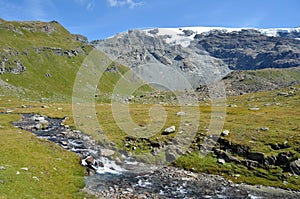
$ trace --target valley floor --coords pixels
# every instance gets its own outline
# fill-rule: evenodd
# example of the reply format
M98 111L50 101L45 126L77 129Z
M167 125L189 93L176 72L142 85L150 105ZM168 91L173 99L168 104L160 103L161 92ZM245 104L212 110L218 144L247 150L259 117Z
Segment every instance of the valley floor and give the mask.
M263 196L267 198L293 198L298 197L300 193L286 190L300 190L300 182L297 173L293 172L291 165L300 158L299 149L300 138L299 131L300 118L299 111L299 87L275 91L258 93L232 97L227 99L226 119L222 130L228 130L228 134L220 137L222 141L215 142L214 152L201 159L197 154L201 147L208 128L212 109L208 102L201 103L199 107L201 115L199 129L186 152L168 167L148 172L145 176L141 175L128 178L125 173L118 179L109 178L100 174L93 177L86 177L86 189L90 192L99 191L98 195L109 197L128 197L136 193L141 196L150 197L152 189L154 197L163 198L163 194L159 196L158 193L175 194L200 194L204 197L220 197L225 193L233 196L238 194L242 197ZM43 198L82 198L85 194L81 190L84 186L84 169L79 163L79 157L46 140L41 140L26 131L15 128L11 123L20 120L20 113L34 113L56 118L65 118L64 124L74 128L74 123L71 104L66 104L22 101L5 96L1 96L0 107L1 158L0 163L0 198L12 198L16 196ZM167 135L160 133L148 139L136 139L123 133L115 123L111 113L111 106L107 104L98 104L96 108L97 116L101 124L101 130L106 133L109 143L99 143L105 146L113 146L113 150L121 149L139 161L146 161L141 154L146 153L151 154L155 151L158 155L176 133ZM145 125L149 123L149 108L153 105L129 104L132 117L138 125ZM174 125L178 127L177 122L182 120L175 114L180 111L180 107L165 105L168 116L164 128ZM90 135L92 139L102 141L99 132ZM116 153L109 158L121 158L120 154ZM285 164L279 160L284 157L288 158ZM284 188L285 190L264 187L269 186ZM241 153L236 151L235 147L245 150ZM269 161L269 157L275 157L273 163ZM222 177L208 175L203 173L216 174ZM188 123L190 118L187 117L184 122ZM251 157L250 153L260 157ZM245 183L255 185L251 186L239 183ZM174 168L174 166L185 169L183 170ZM94 183L101 180L102 184ZM157 149L154 143L159 144ZM213 140L213 135L209 138ZM104 178L108 178L107 182Z

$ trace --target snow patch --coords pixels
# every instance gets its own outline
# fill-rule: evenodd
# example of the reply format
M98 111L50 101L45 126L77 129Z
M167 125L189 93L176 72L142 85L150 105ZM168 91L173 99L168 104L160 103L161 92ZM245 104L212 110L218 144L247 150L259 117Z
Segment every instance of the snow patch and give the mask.
M194 38L196 34L200 34L205 33L216 30L219 31L226 33L234 32L234 31L238 32L244 30L255 30L267 36L274 37L279 36L279 33L283 33L300 32L300 27L296 28L279 28L261 29L249 27L237 28L214 27L213 27L183 27L179 28L159 28L145 29L141 30L144 31L148 36L152 36L156 35L161 36L165 36L166 38L166 42L170 44L176 45L180 45L183 47L187 47ZM185 31L191 31L194 33L185 35ZM158 30L156 34L150 33L152 30L154 33L154 30Z

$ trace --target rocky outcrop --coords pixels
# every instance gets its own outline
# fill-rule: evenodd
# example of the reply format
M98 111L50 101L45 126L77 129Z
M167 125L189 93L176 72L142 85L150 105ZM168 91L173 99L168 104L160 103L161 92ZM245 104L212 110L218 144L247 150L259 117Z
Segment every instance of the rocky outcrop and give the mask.
M62 56L72 57L80 55L84 55L86 54L84 50L85 48L84 46L78 47L75 49L69 49L65 50L61 48L48 47L42 46L43 47L34 48L34 50L35 52L40 54L43 53L51 52L52 53L55 55Z
M229 31L221 29L212 30L207 32L199 33L192 28L190 30L187 28L179 29L167 29L131 30L126 33L121 33L112 38L91 42L98 48L113 59L134 69L137 74L145 67L150 67L155 70L154 64L161 64L167 67L178 71L191 83L194 88L216 81L224 77L229 73L229 69L234 70L252 70L268 68L288 68L300 66L300 40L296 38L300 35L299 29L291 30L280 29L276 30L241 29L237 31ZM261 79L263 84L260 88L265 86L270 87L276 87L278 82L274 82L254 77L253 81L260 82ZM245 80L253 77L246 74ZM241 83L241 87L246 87L243 90L247 89L247 82L245 86ZM251 90L260 90L254 87L250 87ZM242 79L245 74L240 74ZM165 79L171 78L164 75ZM287 82L282 80L281 84Z
M227 64L230 69L237 70L249 70L267 68L286 68L300 66L300 41L293 38L290 32L289 36L279 32L279 37L270 37L263 34L258 31L246 29L238 32L225 33L221 31L216 31L206 34L195 35L195 40L190 44L195 46L199 49L203 49L208 52L212 56L221 59ZM296 35L300 34L299 32L295 32Z
M143 81L150 81L147 78L151 76L151 82L161 82L161 78L159 74L163 74L166 86L173 85L177 90L190 89L186 83L180 82L180 78L174 77L175 73L189 81L192 87L196 87L200 84L207 84L221 78L230 72L227 66L219 59L217 59L207 54L207 52L194 48L185 48L180 45L174 45L167 42L168 35L156 35L154 30L149 32L146 32L138 30L131 30L126 33L122 33L112 38L92 42L98 49L102 51L112 59L124 65L131 67L139 76L143 77L146 76ZM149 74L151 72L154 74Z
M84 44L88 43L88 38L85 36L78 34L72 34L74 40L78 41L82 43L86 43Z
M293 174L300 175L300 159L293 161L290 165L290 169Z
M0 75L5 73L20 74L26 72L26 67L21 61L24 56L29 57L34 53L43 54L51 53L56 56L64 56L69 58L77 56L81 56L86 55L85 48L85 46L81 46L74 49L69 49L65 50L61 48L57 48L51 47L42 46L40 47L35 47L31 49L27 49L22 51L21 52L15 49L10 48L2 50L2 53L0 49L0 56L2 57L2 61L0 57ZM47 77L52 75L46 75Z
M224 160L226 162L233 162L237 164L242 164L247 167L253 169L256 167L267 169L270 167L275 166L281 167L284 171L290 171L291 173L299 175L298 173L300 168L300 162L297 158L294 153L290 152L281 152L276 155L266 155L265 153L257 151L250 151L250 147L239 144L236 144L228 140L223 137L220 137L217 142L216 146L213 149L214 154L220 159ZM203 146L199 145L199 149Z
M26 71L26 67L23 65L21 61L17 60L12 61L12 60L8 58L4 55L1 62L0 63L0 75L5 73L6 72L14 74L18 74L22 73Z

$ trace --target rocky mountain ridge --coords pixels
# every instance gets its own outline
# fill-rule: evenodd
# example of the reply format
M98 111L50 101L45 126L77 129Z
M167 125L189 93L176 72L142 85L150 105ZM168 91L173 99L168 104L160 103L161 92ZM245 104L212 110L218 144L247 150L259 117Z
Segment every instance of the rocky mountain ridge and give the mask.
M207 84L223 78L233 70L252 70L268 68L287 68L300 66L300 28L288 29L276 29L226 28L188 27L186 28L159 28L140 30L129 30L128 32L120 33L108 39L94 41L92 42L95 46L113 59L132 68L138 74L143 76L140 71L143 69L148 71L155 70L159 73L160 68L166 67L170 70L174 70L188 80L194 88L200 85ZM171 77L164 74L164 78L175 79Z

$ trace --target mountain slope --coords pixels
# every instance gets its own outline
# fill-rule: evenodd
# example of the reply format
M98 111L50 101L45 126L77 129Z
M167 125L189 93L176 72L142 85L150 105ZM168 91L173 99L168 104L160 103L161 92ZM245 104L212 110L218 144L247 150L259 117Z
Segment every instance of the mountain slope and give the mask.
M48 22L12 22L0 20L0 94L18 96L24 99L32 99L36 100L41 98L56 101L70 101L73 90L73 86L77 72L94 47L88 44L86 37L79 35L73 35L56 21ZM114 85L124 72L128 71L129 69L120 65L115 65L115 70L111 71L102 78L100 84L100 91L105 92L112 92ZM102 68L107 66L98 66Z
M233 70L249 70L269 68L287 68L300 66L300 28L288 29L266 29L202 27L189 27L185 28L159 28L140 30L133 30L115 35L116 36L103 40L93 41L92 43L99 49L112 58L132 68L138 75L142 69L153 68L168 68L170 71L175 70L190 82L194 89L200 85L207 84L223 78ZM164 76L164 78L168 78L173 82L179 81L173 77ZM157 78L163 78L158 76Z

